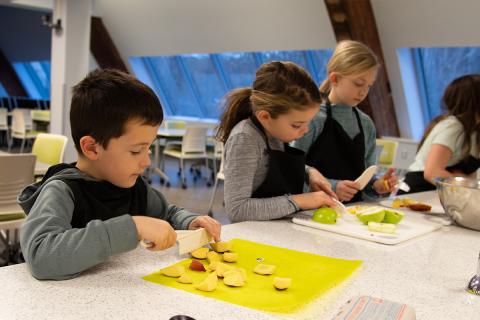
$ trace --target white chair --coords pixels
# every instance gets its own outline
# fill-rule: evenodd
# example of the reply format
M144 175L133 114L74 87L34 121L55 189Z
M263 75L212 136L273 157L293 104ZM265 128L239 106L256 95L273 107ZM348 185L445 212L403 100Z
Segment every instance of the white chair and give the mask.
M33 124L31 116L31 109L14 109L12 112L12 117L11 140L9 146L9 152L13 142L13 138L21 139L22 141L20 152L22 154L24 146L26 140L32 140L36 137L38 132L33 130Z
M219 171L216 174L215 181L213 189L211 198L208 209L208 215L211 216L213 215L212 209L218 183L219 180L225 180L224 171L224 153L223 144L222 144L220 167Z
M0 131L5 131L5 136L7 143L8 146L10 142L8 123L8 110L5 108L0 108Z
M163 152L163 157L168 156L178 158L180 162L180 173L182 185L182 188L187 188L184 166L184 160L203 159L205 160L205 164L208 165L208 162L206 150L206 143L208 128L206 127L187 127L185 133L183 137L180 145L171 144L167 144Z
M4 242L6 249L5 259L8 265L11 256L15 253L19 254L18 237L18 230L25 219L25 215L22 209L16 202L17 197L23 188L33 182L34 178L34 172L36 157L32 154L0 154L0 241ZM13 230L13 239L10 238L10 234Z

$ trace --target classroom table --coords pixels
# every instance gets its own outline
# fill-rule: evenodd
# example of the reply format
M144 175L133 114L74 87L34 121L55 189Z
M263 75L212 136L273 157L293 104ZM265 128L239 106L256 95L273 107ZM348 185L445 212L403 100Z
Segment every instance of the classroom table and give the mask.
M276 246L338 258L364 260L361 268L343 284L310 303L303 313L280 317L288 319L332 319L338 310L349 298L360 295L368 295L405 303L415 308L417 319L477 319L480 312L480 297L465 292L468 280L474 275L480 246L478 232L454 226L444 226L436 231L394 246L382 245L293 224L288 220L244 222L223 226L222 239L240 238ZM74 279L63 281L38 281L31 276L25 264L0 268L0 281L3 293L0 303L0 319L166 319L179 314L188 315L198 320L208 319L277 319L279 316L200 296L142 280L143 276L179 261L174 248L159 252L150 252L139 246L135 250L108 258L105 262L85 272ZM431 198L436 196L434 192L422 194Z

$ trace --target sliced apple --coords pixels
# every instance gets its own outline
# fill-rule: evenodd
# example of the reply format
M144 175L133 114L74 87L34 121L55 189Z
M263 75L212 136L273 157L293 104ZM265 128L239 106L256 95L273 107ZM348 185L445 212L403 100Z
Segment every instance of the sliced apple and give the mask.
M165 276L177 278L184 274L185 272L185 267L183 266L174 265L160 270L161 274L165 275Z
M216 273L211 273L200 283L195 286L196 289L203 291L209 292L214 291L217 287L217 283L218 279Z
M204 247L201 247L191 252L192 257L196 258L197 259L206 259L207 255L207 254L209 251L209 249Z
M182 274L177 280L179 282L185 284L192 284L193 282L193 278L192 280L191 276L186 273Z
M385 223L397 224L403 219L404 215L403 213L397 211L389 210L385 210L385 214L384 218L382 222Z
M206 270L203 264L197 260L192 260L191 264L189 266L190 269L196 271L206 271Z
M227 252L228 251L232 249L232 244L229 242L223 242L219 241L221 242L214 242L210 243L211 248L215 251L219 253Z
M292 282L292 279L290 278L274 277L273 282L274 287L279 290L284 290L290 287Z
M387 233L391 234L395 233L396 229L396 225L395 224L385 223L379 223L371 221L371 222L368 223L368 230L374 232Z
M262 264L258 264L254 269L253 271L258 274L264 275L268 275L273 274L276 268L276 266L274 265Z
M206 258L209 263L212 263L214 261L220 261L221 259L220 255L217 252L213 251L208 251L207 254Z
M218 262L216 263L215 272L218 276L219 277L223 277L225 272L229 271L235 268L224 263Z
M377 222L381 222L384 218L385 214L385 209L381 207L375 206L368 208L364 210L358 211L356 216L362 223L367 224L371 221Z
M241 287L245 285L245 281L242 275L238 269L233 269L235 270L231 270L224 273L224 278L223 280L225 285L236 287Z
M236 262L238 258L238 253L234 253L226 252L223 255L223 260L226 262Z

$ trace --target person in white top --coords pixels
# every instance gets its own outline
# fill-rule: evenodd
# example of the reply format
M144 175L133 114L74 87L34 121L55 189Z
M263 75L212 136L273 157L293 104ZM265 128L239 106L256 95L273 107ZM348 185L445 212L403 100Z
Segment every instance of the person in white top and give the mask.
M447 112L434 119L428 126L422 139L414 162L409 168L405 181L410 187L410 192L417 192L435 189L434 182L436 177L467 176L473 175L480 166L480 74L473 74L460 77L451 82L445 91L442 100Z

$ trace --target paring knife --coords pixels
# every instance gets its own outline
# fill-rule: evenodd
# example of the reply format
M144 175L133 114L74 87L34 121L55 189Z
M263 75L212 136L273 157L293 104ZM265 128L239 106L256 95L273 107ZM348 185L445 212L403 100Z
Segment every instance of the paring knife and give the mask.
M177 235L178 253L180 255L191 252L194 250L204 246L212 241L211 235L203 228L200 228L195 230L175 230ZM148 248L154 244L149 240L142 240L141 245Z

